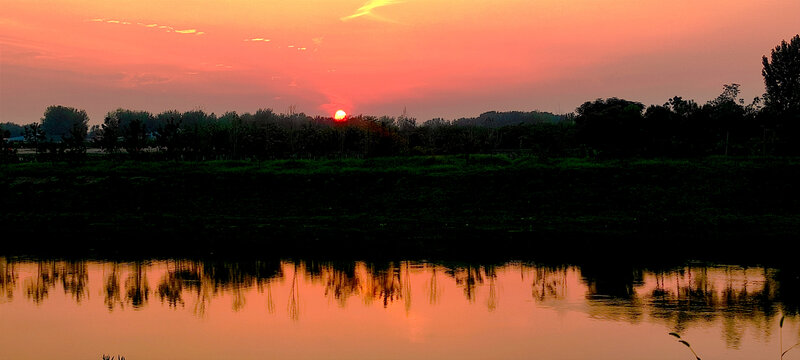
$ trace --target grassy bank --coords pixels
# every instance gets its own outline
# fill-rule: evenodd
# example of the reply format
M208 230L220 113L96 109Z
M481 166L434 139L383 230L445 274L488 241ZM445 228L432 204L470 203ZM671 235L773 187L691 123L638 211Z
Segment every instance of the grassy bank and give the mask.
M573 159L540 160L530 157L472 156L468 159L452 156L325 160L280 160L264 162L115 162L98 158L77 167L50 163L26 163L0 166L2 247L13 250L36 248L129 251L145 249L171 251L264 251L419 252L432 253L497 251L524 254L553 251L620 252L633 249L643 253L723 252L748 242L746 253L780 254L781 245L797 238L800 221L800 159L713 158L689 161L664 160L599 162ZM51 241L33 241L42 237Z

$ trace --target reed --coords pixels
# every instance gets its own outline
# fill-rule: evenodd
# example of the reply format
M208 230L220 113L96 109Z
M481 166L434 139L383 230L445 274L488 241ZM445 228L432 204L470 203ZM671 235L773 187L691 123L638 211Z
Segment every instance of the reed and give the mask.
M686 346L696 358L696 360L701 360L701 359L693 349L691 346L687 341L683 340L679 334L674 332L671 332L668 334L676 338L678 342Z
M796 343L784 350L783 343L783 336L782 331L785 319L785 315L782 315L779 322L779 340L780 360L783 360L784 356L791 350L799 346L800 346L800 342ZM689 343L681 338L679 334L674 332L670 332L669 335L675 337L679 343L684 345L690 350L697 360L702 360L693 349Z
M797 343L791 346L785 350L783 350L783 338L782 331L785 318L785 315L783 315L780 320L779 325L780 347L781 352L780 359L783 360L784 357L786 353L787 353L791 350L799 345L800 345L800 342Z

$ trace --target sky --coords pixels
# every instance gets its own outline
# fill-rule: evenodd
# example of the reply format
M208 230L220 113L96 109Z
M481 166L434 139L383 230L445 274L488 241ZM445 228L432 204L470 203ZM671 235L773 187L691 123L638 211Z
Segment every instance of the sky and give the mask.
M422 121L437 117L448 119L475 116L485 111L536 110L567 114L589 99L616 97L658 105L677 95L703 103L721 94L723 84L739 83L747 101L764 93L761 57L800 31L800 1L794 0L404 0L2 0L0 19L0 122L29 123L40 120L47 105L64 105L87 110L92 124L100 123L107 112L120 108L158 112L174 109L184 111L199 109L220 114L227 111L252 112L265 107L284 114L291 108L309 115L332 116L338 108L353 114L398 116L404 112Z

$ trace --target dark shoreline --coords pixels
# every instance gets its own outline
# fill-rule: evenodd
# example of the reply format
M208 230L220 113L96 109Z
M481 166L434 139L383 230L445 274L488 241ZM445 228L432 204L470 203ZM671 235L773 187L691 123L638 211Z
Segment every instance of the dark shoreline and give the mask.
M255 254L362 257L400 256L413 257L492 257L521 259L546 257L624 259L631 255L654 261L679 257L694 259L738 258L755 262L792 260L787 247L797 242L800 219L800 158L712 158L692 160L654 160L598 161L479 155L466 160L458 156L355 159L193 162L141 162L92 159L82 165L27 163L0 166L1 223L4 234L0 250L5 253L198 255L243 256Z

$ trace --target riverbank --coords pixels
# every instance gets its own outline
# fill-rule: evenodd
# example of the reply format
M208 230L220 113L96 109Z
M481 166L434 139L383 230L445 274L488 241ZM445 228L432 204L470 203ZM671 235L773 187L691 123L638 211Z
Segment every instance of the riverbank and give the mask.
M25 163L0 166L2 246L6 251L21 251L182 252L242 252L383 254L472 254L506 253L530 256L543 252L582 253L586 255L636 253L642 256L670 256L688 253L706 256L734 252L750 256L782 256L787 242L797 239L800 209L800 158L712 158L697 160L594 161L575 159L487 156L404 157L363 159L179 162L146 162L118 161L96 158L78 166L44 163Z

